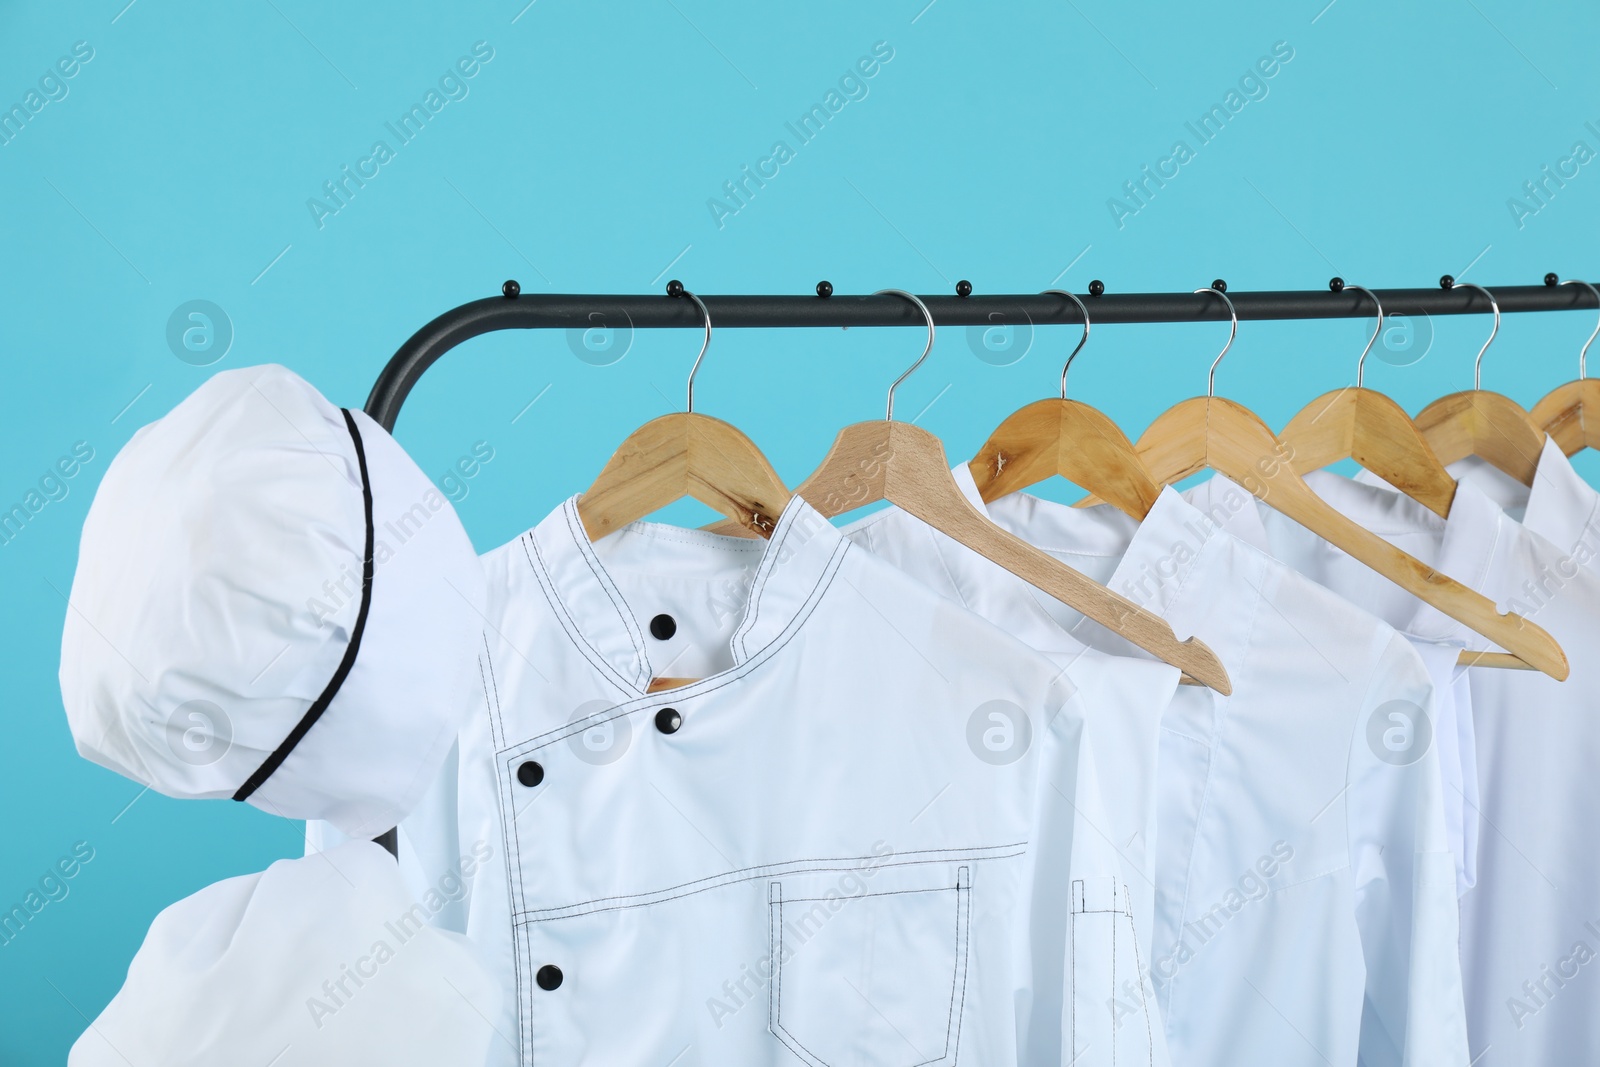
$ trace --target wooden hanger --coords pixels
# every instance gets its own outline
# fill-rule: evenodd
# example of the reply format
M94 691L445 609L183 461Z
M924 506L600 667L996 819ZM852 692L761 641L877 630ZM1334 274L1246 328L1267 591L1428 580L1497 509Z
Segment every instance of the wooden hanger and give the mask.
M1586 372L1586 357L1588 349L1600 332L1599 323L1580 351L1580 369L1578 378L1555 388L1535 405L1530 413L1533 422L1552 438L1568 457L1586 448L1600 448L1600 380L1588 379ZM1600 290L1587 282L1568 279L1563 285L1583 285L1592 292L1600 306Z
M1214 652L1196 637L1179 642L1166 621L1007 532L976 510L954 481L943 446L934 435L914 425L893 420L894 391L927 357L934 343L934 318L920 299L906 291L893 289L880 292L907 298L922 311L928 326L928 342L920 358L890 386L886 420L856 423L841 430L820 466L795 491L826 518L879 501L890 502L1165 662L1180 668L1188 678L1228 695L1232 683Z
M1229 342L1210 367L1207 395L1178 403L1160 416L1140 438L1139 449L1156 479L1168 486L1207 468L1232 480L1259 499L1455 620L1506 649L1508 653L1463 652L1459 661L1466 665L1531 667L1562 681L1569 673L1563 650L1545 631L1519 615L1500 615L1489 599L1419 561L1346 517L1319 497L1296 472L1289 447L1275 437L1259 417L1237 403L1214 396L1214 371L1236 335L1238 319L1231 302L1219 288L1195 290L1214 293L1227 304L1232 320Z
M1161 492L1132 443L1109 418L1093 407L1066 398L1066 379L1071 364L1086 343L1091 329L1087 309L1079 297L1062 290L1046 290L1074 301L1083 317L1083 333L1062 369L1060 398L1044 399L1025 406L1003 420L967 465L981 496L986 503L1059 475L1134 518L1143 520Z
M1383 328L1384 311L1374 293L1362 286L1348 286L1335 277L1334 292L1353 289L1367 295L1378 308L1375 328L1358 360L1357 385L1323 394L1296 414L1277 437L1291 450L1290 463L1302 475L1348 458L1440 516L1448 516L1457 484L1402 407L1386 395L1363 388L1364 361Z
M709 505L752 534L768 538L791 494L766 458L748 437L727 422L693 412L693 382L710 340L712 327L705 305L697 296L679 286L676 293L693 301L701 311L705 326L704 342L688 377L686 412L670 414L649 421L625 439L578 502L579 518L592 542L687 496Z
M1474 389L1448 395L1429 404L1417 415L1415 423L1442 463L1449 464L1470 456L1478 457L1525 485L1532 486L1545 435L1527 411L1505 395L1481 390L1481 361L1498 331L1500 316L1498 305L1488 290L1472 283L1460 283L1483 293L1489 300L1494 317L1494 328L1474 361Z

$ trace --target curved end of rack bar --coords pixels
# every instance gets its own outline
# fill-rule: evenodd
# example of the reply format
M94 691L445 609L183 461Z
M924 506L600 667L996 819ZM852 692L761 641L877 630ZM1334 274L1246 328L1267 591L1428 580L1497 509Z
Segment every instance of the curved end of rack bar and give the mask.
M666 295L530 294L505 288L502 295L468 302L433 319L404 343L382 370L366 403L365 412L391 433L403 402L423 373L449 350L474 336L505 329L585 329L593 327L596 313L637 328L701 328L695 306ZM908 302L891 296L701 296L718 328L775 328L921 325L920 312ZM1081 324L1076 306L1044 293L1019 295L921 296L939 326L992 326L997 323L1032 324ZM1228 293L1241 320L1302 319L1369 317L1372 304L1361 292L1348 289ZM1176 293L1094 295L1094 325L1156 322L1227 321L1226 309L1208 294ZM1460 286L1454 288L1374 289L1387 312L1436 315L1489 313L1491 304L1478 290ZM1502 313L1588 309L1598 305L1586 286L1540 285L1490 287Z

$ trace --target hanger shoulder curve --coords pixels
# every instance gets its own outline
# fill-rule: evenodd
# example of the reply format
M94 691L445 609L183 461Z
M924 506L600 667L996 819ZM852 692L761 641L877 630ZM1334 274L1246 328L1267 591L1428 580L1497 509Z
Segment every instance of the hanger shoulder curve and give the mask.
M1427 565L1354 522L1320 498L1294 470L1289 450L1254 413L1234 402L1220 398L1199 398L1183 403L1204 405L1203 426L1208 430L1200 447L1203 464L1239 484L1254 496L1416 596L1549 676L1562 681L1570 673L1566 657L1560 646L1546 631L1519 615L1499 613L1490 599Z
M1429 404L1416 416L1415 424L1441 461L1447 464L1476 455L1512 478L1531 486L1543 444L1543 432L1525 409L1505 395L1481 390L1469 390L1447 395Z
M1091 406L1072 400L1051 398L1031 403L1008 416L995 430L968 465L983 500L989 502L1058 475L1139 520L1151 510L1160 490L1134 446L1110 418Z
M1291 450L1291 462L1301 476L1349 458L1442 517L1448 515L1457 484L1404 409L1388 396L1370 389L1357 387L1330 391L1304 407L1277 436Z
M819 468L795 491L828 518L876 500L886 500L1180 670L1192 678L1225 695L1233 691L1226 670L1214 652L1196 637L1179 641L1166 621L1002 529L975 509L952 480L942 443L930 433L910 424L884 420L845 426Z
M674 413L649 421L624 440L578 503L579 516L591 540L596 540L686 496L694 497L759 536L768 536L791 494L756 445L736 427L712 417L693 413Z
M1552 438L1568 457L1585 448L1600 449L1600 379L1580 378L1556 387L1532 408L1530 416L1535 425Z

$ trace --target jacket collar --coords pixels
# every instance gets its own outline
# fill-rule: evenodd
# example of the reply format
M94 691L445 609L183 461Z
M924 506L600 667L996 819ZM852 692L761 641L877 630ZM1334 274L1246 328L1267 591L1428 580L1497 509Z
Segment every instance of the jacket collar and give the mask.
M645 693L654 674L644 633L583 527L577 512L578 496L573 495L523 537L529 561L551 605L569 636L594 666L631 691ZM735 667L745 663L792 626L801 623L821 594L824 582L849 544L834 527L799 496L794 496L783 511L770 539L764 544L690 530L674 530L675 539L694 546L740 554L760 549L760 560L749 590L744 616L730 642ZM610 536L624 537L641 524L633 524ZM730 573L737 571L740 560L730 554Z

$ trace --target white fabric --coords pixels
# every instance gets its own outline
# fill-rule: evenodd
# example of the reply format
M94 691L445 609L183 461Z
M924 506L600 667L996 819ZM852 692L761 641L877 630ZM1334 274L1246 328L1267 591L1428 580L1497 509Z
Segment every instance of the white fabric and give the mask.
M1152 959L1154 921L1156 805L1161 719L1174 694L1179 675L1177 669L1152 659L1109 655L1089 648L1055 623L1036 601L1031 585L899 508L888 507L841 529L845 536L925 585L982 616L1014 628L1017 611L1032 615L1034 625L1018 630L1034 648L1058 663L1081 695L1094 745L1105 821L1095 829L1116 849L1133 904L1131 917L1142 961ZM960 489L980 511L985 506L964 463L951 471ZM1118 994L1124 1006L1140 1001L1138 976ZM1165 1059L1164 1034L1156 1034L1156 1062ZM1053 790L1045 795L1046 801L1065 802Z
M1229 698L1195 687L1180 687L1163 719L1156 857L1156 932L1152 976L1174 1064L1304 1065L1465 1064L1466 1054L1452 858L1445 833L1436 747L1393 753L1385 740L1434 716L1432 683L1416 652L1392 628L1218 528L1169 489L1141 525L1108 507L1072 509L1017 493L993 502L988 513L1002 526L1167 618L1180 637L1197 635L1219 654L1235 687ZM1058 642L1060 629L1105 652L1136 654L1127 643L1047 597L1036 593L1029 608L995 603L993 620L1031 644Z
M1075 1062L1081 1066L1152 1062L1156 1040L1139 987L1118 1006L1119 985L1141 968L1120 862L1106 840L1085 698L1056 664L851 543L798 498L786 508L770 543L638 523L590 545L570 500L526 535L484 557L492 589L482 661L482 709L460 738L459 800L443 785L402 829L402 847L427 855L491 846L503 867L473 878L464 927L512 997L497 1026L522 1038L521 1058L506 1051L500 1062L548 1065L591 1063L888 1064ZM651 678L701 677L696 684L649 695ZM656 614L671 614L679 630L664 641L647 632ZM682 729L667 735L654 725L661 708L677 709ZM558 988L544 989L537 978L547 964L563 972ZM533 760L543 772L524 785L518 769ZM442 827L460 806L454 839Z
M1456 665L1463 647L1482 648L1482 641L1470 642L1454 629L1448 634L1417 632L1424 603L1379 573L1257 499L1236 483L1217 475L1188 491L1184 497L1231 533L1398 629L1416 649L1433 681L1435 696L1435 736L1438 746L1446 829L1455 862L1458 896L1475 884L1479 833L1476 742L1472 724L1470 686L1466 670ZM1436 564L1444 520L1407 499L1374 497L1344 477L1325 471L1308 473L1306 483L1334 508L1425 563Z
M270 365L219 372L160 420L140 429L112 462L87 515L63 638L60 679L67 716L80 754L172 797L232 796L287 737L328 684L347 649L359 610L367 526L356 449L342 412L287 369ZM329 820L351 837L370 837L390 827L415 804L448 753L476 683L474 655L484 593L481 568L452 508L386 432L357 410L373 501L375 571L368 619L353 668L324 714L248 802L288 818Z
M429 1067L483 1064L496 1037L488 1023L499 1006L500 992L460 936L435 929L425 921L427 910L409 899L390 855L372 843L353 842L314 857L278 861L261 873L225 879L167 908L158 915L130 965L126 983L70 1050L69 1067L200 1067L270 1063L277 1067L327 1067L339 1064L382 1064L386 1067Z
M1542 1067L1600 1061L1600 987L1591 971L1600 952L1600 853L1594 848L1600 817L1600 707L1600 564L1600 530L1595 499L1557 446L1546 444L1531 491L1494 472L1466 470L1446 525L1438 568L1495 600L1499 608L1526 615L1562 645L1571 669L1563 683L1534 672L1482 669L1469 671L1479 751L1483 832L1477 887L1462 900L1462 957L1475 1067ZM1494 500L1526 511L1521 525Z

